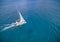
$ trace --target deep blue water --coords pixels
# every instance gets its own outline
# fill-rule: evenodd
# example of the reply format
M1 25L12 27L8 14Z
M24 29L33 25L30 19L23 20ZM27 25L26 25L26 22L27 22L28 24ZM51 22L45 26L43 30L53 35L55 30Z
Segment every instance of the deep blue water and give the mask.
M12 0L14 1L10 0L0 0L0 30L3 29L2 27L7 24L13 23L14 22L19 18L17 8L16 10L16 6L18 6L18 8L21 12L22 15L27 22L27 23L21 26L15 27L12 28L2 32L0 32L0 42L60 42L60 0Z

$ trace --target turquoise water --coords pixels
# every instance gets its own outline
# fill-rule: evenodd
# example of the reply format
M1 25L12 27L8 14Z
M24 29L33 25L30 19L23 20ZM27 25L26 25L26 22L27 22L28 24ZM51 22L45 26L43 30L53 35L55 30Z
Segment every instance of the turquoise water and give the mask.
M2 32L0 32L0 42L60 42L60 21L59 23L60 19L60 11L59 13L60 9L60 2L59 4L60 1L58 0L32 0L34 1L30 0L32 1L28 0L22 1L23 0L19 1L19 0L18 1L12 0L14 1L10 0L5 0L7 1L2 0L0 4L1 4L0 7L1 5L0 10L0 30L4 28L4 25L13 23L14 22L19 18L18 13L16 7L17 4L19 10L20 10L22 15L27 22L27 23L21 26L13 27L12 28Z

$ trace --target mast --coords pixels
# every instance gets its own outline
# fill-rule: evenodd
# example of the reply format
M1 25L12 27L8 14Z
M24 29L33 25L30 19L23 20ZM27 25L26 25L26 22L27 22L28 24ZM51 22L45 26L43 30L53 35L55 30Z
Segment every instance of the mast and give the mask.
M19 11L20 22L22 20L26 22L20 12Z
M16 7L17 11L19 15L19 19L21 23L22 20L25 24L26 22L22 15L21 16L21 12L18 7L17 5Z

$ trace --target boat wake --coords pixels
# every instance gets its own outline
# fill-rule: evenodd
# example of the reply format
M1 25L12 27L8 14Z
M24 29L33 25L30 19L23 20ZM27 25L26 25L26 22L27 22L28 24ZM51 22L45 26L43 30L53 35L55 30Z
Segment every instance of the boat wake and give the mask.
M11 25L10 23L8 27L6 23L6 26L0 31L4 31L15 26L16 25L12 23Z

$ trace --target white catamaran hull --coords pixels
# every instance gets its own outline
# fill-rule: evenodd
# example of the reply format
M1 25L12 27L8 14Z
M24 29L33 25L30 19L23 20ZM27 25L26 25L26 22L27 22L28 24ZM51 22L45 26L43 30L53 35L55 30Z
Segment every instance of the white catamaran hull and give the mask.
M16 22L16 26L22 25L26 23L25 21L19 21L21 22Z

